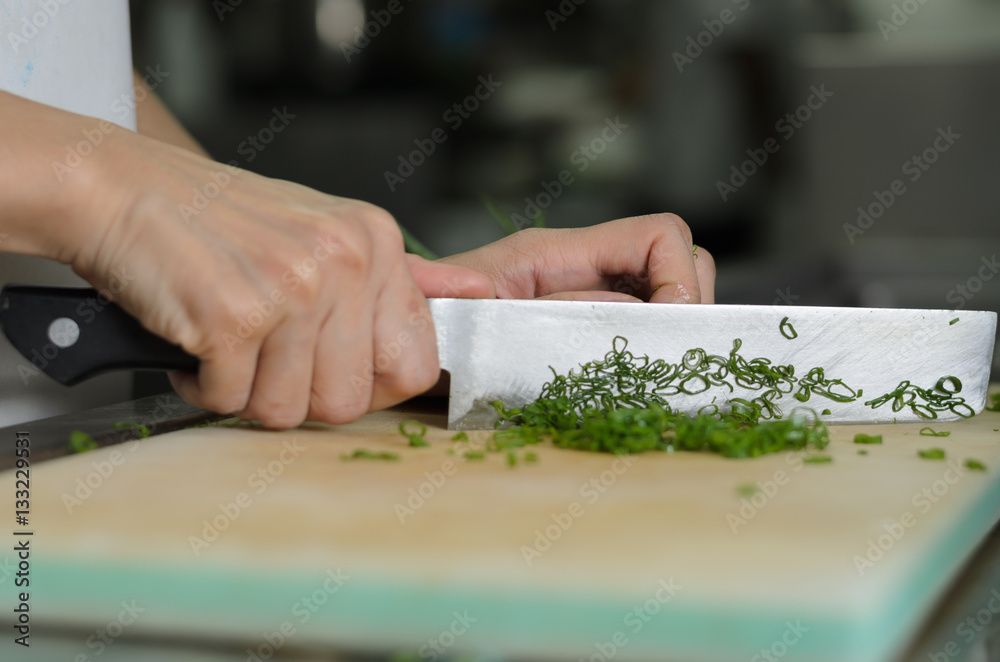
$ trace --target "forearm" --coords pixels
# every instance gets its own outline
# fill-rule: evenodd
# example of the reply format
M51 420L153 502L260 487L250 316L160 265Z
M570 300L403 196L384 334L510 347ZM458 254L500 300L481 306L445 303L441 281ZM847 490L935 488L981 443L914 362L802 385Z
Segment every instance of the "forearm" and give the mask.
M139 133L157 140L174 145L203 156L209 155L183 127L149 87L144 85L142 77L134 71L134 81L137 112L137 124Z
M0 91L0 182L0 251L40 256L67 262L72 262L77 246L99 230L90 224L91 215L84 213L90 193L98 185L97 164L93 156L107 137L109 128L113 131L125 131L109 123L70 113Z

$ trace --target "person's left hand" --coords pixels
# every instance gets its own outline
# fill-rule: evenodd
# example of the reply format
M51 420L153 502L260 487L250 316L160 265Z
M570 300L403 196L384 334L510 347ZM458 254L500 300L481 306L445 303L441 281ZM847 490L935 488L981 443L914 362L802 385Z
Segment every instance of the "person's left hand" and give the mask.
M673 214L658 214L614 221L587 228L573 229L527 229L481 248L440 260L446 263L468 267L490 276L494 283L498 298L511 299L541 298L596 301L649 301L655 303L714 303L715 264L712 256L702 247L694 248L691 231L683 220Z

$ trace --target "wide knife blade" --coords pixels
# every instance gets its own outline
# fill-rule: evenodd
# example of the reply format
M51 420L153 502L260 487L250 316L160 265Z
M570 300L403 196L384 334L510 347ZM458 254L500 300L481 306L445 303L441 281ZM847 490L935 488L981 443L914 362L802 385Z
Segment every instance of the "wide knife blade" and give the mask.
M995 312L727 305L690 305L532 300L431 300L442 368L450 373L449 429L490 429L497 417L491 403L498 399L508 407L518 407L537 398L544 383L586 361L603 358L611 349L615 336L626 337L629 351L677 364L689 349L701 348L710 354L728 355L736 338L742 340L741 354L748 359L762 357L781 365L793 365L798 376L817 366L823 368L827 377L840 379L853 388L863 390L864 397L848 403L834 402L814 394L807 403L798 402L791 393L774 402L786 413L803 406L832 412L823 419L832 423L927 422L908 406L896 411L889 405L874 409L863 402L892 391L905 379L922 388L933 388L942 377L953 376L962 381L961 397L978 414L985 405L997 320ZM718 386L697 394L668 398L670 407L692 414L713 402L725 411L728 397L755 398L761 392ZM790 339L779 329L786 316L798 337ZM959 415L946 410L936 414L941 421L959 419Z
M864 397L852 402L834 402L815 395L803 406L832 412L823 420L838 423L926 421L908 406L896 412L889 405L874 409L863 402L894 390L903 380L930 389L943 377L954 376L962 381L961 397L977 414L985 405L997 320L994 312L806 307L641 304L534 300L437 300L430 300L442 368L450 373L449 427L453 429L492 429L497 416L491 403L497 400L512 408L534 400L555 371L563 373L609 352L616 336L626 337L629 351L677 364L689 349L700 348L711 354L728 355L736 339L742 340L741 354L749 359L762 357L777 365L794 365L798 376L817 366L828 375L864 392ZM39 370L68 385L101 373L113 369L197 369L197 359L149 332L114 304L102 303L95 290L7 286L0 295L0 324L11 343L26 357L25 369ZM753 398L761 393L738 388L733 392L719 385L698 394L671 397L669 406L691 414L712 403L725 410L729 397ZM804 405L789 394L775 402L784 413ZM786 316L798 335L791 340L779 329ZM959 415L947 410L937 414L939 420L955 420Z

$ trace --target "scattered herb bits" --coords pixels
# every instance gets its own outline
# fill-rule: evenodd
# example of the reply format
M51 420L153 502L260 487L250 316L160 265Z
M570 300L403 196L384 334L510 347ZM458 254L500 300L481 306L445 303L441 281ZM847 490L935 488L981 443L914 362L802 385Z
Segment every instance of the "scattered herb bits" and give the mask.
M825 409L822 411L822 415L827 416L831 415L831 413L832 413L830 409Z
M940 437L946 437L950 436L951 432L949 431L942 431L938 432L934 431L931 427L925 427L920 429L919 433L921 436Z
M508 451L506 458L507 458L507 465L510 467L515 467L518 462L516 453L513 451Z
M1000 412L1000 393L991 395L991 399L992 405L986 408L987 411Z
M464 457L468 460L476 461L485 459L485 453L478 451L468 451L464 453Z
M952 325L953 325L959 322L959 318L953 318L955 319L951 320L949 324Z
M813 455L803 458L803 463L814 464L821 464L832 463L833 459L831 456L822 454L817 455Z
M353 453L341 455L341 459L345 461L359 460L399 461L399 454L388 452L376 452L363 449L356 449Z
M533 452L529 451L524 454L524 462L528 464L533 464L538 462L538 455Z
M451 437L451 440L457 442L468 442L469 438L466 432L462 431L464 432L459 432L455 434Z
M938 448L931 448L933 449L919 450L918 452L918 456L923 459L934 460L944 460L946 456L945 450Z
M747 482L749 483L744 483L737 486L736 491L737 495L743 498L748 498L758 493L760 490L756 484Z
M869 435L860 433L855 435L854 440L854 444L863 444L870 445L883 443L883 439L882 435Z
M779 325L779 329L783 336L788 339L794 339L798 337L798 334L791 323L789 321L789 317L784 317Z
M920 417L926 419L936 419L938 412L949 411L963 418L971 418L976 412L966 403L964 398L957 395L962 389L962 382L957 377L948 376L940 378L934 387L927 389L915 386L907 380L902 381L894 390L864 403L874 409L891 402L892 410L897 413L907 406Z
M82 431L76 430L71 432L69 439L69 452L74 453L82 453L97 449L98 445L91 435Z
M426 426L418 421L412 420L402 422L399 426L399 432L404 436L408 438L410 447L428 447L430 444L425 440L424 435L426 435L427 430Z
M146 425L132 422L116 422L112 424L112 428L116 430L125 430L134 431L138 438L148 438L151 434L151 430Z
M862 455L865 456L869 454L867 449L859 449L858 451L858 455Z
M981 462L977 460L973 459L967 459L964 464L965 467L971 470L985 472L987 467Z

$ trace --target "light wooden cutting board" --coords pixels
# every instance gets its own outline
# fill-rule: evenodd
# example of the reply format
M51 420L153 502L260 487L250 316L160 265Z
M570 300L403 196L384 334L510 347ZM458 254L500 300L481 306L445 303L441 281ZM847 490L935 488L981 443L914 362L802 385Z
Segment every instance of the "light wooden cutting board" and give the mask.
M306 644L377 650L412 649L433 660L440 651L490 651L509 656L597 660L751 660L763 650L788 660L889 660L905 645L935 600L1000 515L1000 414L987 412L969 421L932 427L953 432L949 439L918 436L918 425L832 428L831 464L802 464L798 453L735 461L705 454L649 454L622 461L610 456L538 447L538 464L508 467L504 454L469 462L438 414L384 412L340 428L317 427L281 433L242 429L193 429L40 464L32 469L32 615L38 625L60 622L94 629L120 617L124 602L144 610L127 627L129 634L210 637L256 651ZM428 423L430 448L409 448L395 426L409 417ZM358 448L399 452L399 462L343 461L340 456ZM857 431L884 434L883 446L856 446L852 438ZM947 450L948 461L920 460L916 450L937 446ZM758 480L764 488L745 505L737 487ZM0 475L0 494L13 495L14 474ZM968 457L987 464L985 474L961 468ZM2 593L3 614L11 614L12 591ZM472 445L483 444L489 433L472 433Z

